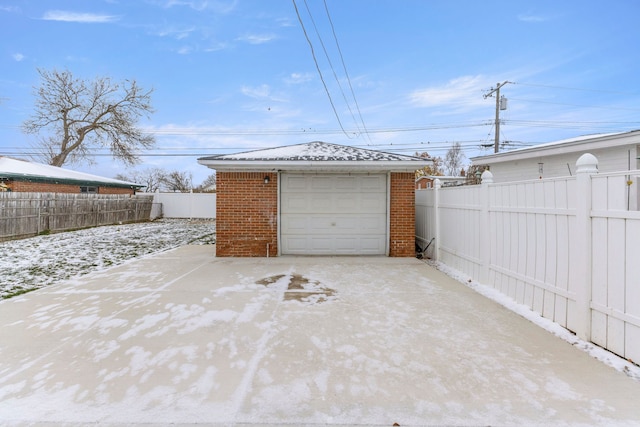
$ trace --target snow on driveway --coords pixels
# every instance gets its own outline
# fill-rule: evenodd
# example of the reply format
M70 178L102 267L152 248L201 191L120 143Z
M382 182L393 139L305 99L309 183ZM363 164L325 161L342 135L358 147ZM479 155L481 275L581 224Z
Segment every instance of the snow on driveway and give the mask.
M172 249L187 244L207 244L215 242L215 221L165 219L152 222L98 227L76 231L59 233L12 241L0 242L0 299L47 286L78 275L82 275L116 265L135 258Z
M398 425L603 426L637 426L640 419L640 384L423 263L412 258L342 257L215 258L213 247L188 245L0 302L0 424L19 425L243 425Z

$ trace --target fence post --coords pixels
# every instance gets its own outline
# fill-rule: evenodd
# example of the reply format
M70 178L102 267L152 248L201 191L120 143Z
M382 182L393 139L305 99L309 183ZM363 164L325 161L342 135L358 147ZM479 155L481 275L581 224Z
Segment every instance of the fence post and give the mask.
M493 175L489 170L485 170L481 176L480 202L481 206L479 229L479 249L480 251L479 258L481 262L479 282L487 285L489 281L489 274L491 259L490 231L489 216L489 209L490 205L489 194L489 185L493 183Z
M439 201L440 195L441 181L436 178L434 182L434 196L433 201L434 223L434 231L435 245L433 251L433 260L439 261L440 232L440 210Z
M572 267L576 294L576 331L577 336L587 341L591 341L591 310L592 288L592 229L591 225L592 191L591 175L597 173L598 159L590 153L585 153L576 161L576 231L574 236L575 242L573 246L576 250L575 263Z

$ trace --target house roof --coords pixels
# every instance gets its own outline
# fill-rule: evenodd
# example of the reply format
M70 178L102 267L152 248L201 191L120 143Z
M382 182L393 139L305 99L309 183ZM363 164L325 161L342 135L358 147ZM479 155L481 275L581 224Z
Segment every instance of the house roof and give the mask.
M432 163L431 159L422 158L353 147L317 141L306 143L225 155L221 155L199 158L198 162L213 169L222 170L323 170L330 171L334 170L363 171L368 170L391 171L414 171Z
M485 164L498 163L516 160L576 152L614 147L640 143L640 130L624 132L588 135L547 143L537 145L484 156L471 157L472 164Z
M4 178L24 180L39 182L51 182L65 184L91 185L132 188L140 188L145 186L139 184L65 169L59 167L32 162L24 160L0 156L0 179Z

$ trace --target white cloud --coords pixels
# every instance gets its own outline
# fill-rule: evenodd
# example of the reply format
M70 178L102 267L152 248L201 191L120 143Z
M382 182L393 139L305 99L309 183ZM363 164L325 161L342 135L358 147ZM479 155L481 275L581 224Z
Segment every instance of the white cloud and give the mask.
M470 106L483 105L483 91L487 89L488 81L482 76L464 76L451 80L443 85L416 90L409 95L410 99L412 103L422 107L433 107L445 105Z
M263 84L262 85L255 87L243 86L241 89L241 93L249 97L258 99L265 98L269 98L271 91L269 85Z
M156 34L161 37L172 37L178 40L181 40L189 37L192 32L196 31L196 27L183 28L179 28L169 27L158 31Z
M525 22L537 23L538 22L544 22L550 20L550 18L546 16L538 15L531 13L525 13L523 14L519 14L517 17L518 20Z
M110 15L105 15L90 13L84 13L54 10L45 12L42 18L44 20L85 23L106 23L116 21L118 17Z
M16 53L12 55L12 56L15 61L20 62L25 59L25 56L23 54L19 53Z
M248 34L237 38L238 41L241 41L256 45L261 44L267 43L277 38L274 34Z
M307 82L312 80L313 78L313 74L309 73L292 73L291 75L286 78L285 77L285 82L291 84L299 84Z
M219 0L214 1L208 0L162 0L156 3L165 8L170 8L176 6L184 6L193 9L197 11L212 10L217 13L226 14L234 10L237 6L238 0L223 1Z

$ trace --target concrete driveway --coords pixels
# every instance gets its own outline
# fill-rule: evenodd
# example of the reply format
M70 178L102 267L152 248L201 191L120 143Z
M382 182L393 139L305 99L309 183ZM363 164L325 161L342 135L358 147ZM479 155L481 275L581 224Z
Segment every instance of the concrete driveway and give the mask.
M212 246L188 246L5 301L0 304L0 424L35 425L137 424L156 425L395 425L640 425L640 384L417 260L376 257L286 257L266 259L215 259Z

